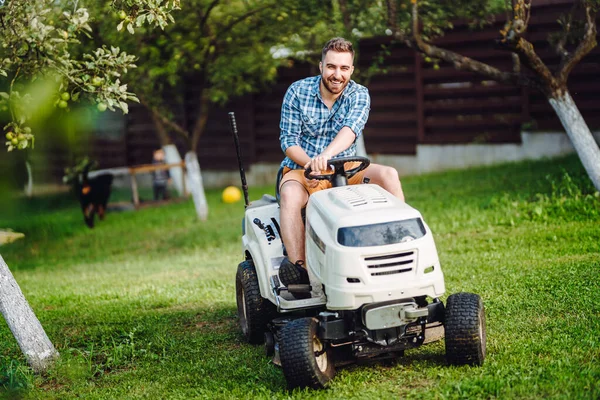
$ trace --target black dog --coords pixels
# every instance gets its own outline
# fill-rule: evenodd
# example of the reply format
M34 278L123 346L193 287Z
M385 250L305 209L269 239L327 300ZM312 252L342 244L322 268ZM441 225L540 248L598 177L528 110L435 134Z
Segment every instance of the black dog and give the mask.
M74 187L84 215L84 220L88 227L93 228L95 214L98 213L99 218L103 220L111 190L113 175L109 174L104 174L96 176L92 178L88 178L88 168L84 168L83 172L74 180Z

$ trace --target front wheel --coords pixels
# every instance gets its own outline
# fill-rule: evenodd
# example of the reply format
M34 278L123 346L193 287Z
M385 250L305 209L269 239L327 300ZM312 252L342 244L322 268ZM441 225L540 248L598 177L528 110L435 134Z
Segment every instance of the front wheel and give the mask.
M320 339L317 334L318 322L316 318L301 318L289 322L281 329L279 343L280 356L282 368L290 390L297 387L303 388L307 387L315 389L323 389L336 374L330 349Z
M447 301L445 312L445 339L446 357L449 364L456 365L482 365L484 361L486 353L486 335L485 312L482 300L478 295L470 293L457 293L450 296Z
M267 325L276 312L273 304L261 296L257 273L252 260L247 260L239 264L236 276L236 300L240 325L245 338L250 343L255 344L259 344L263 343L265 330L267 332Z

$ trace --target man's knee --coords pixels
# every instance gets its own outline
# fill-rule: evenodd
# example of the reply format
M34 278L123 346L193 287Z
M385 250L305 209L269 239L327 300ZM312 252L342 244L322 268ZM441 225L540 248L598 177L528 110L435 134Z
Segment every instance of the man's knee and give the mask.
M299 182L293 181L288 181L283 183L280 189L280 201L281 205L286 207L301 208L306 203L308 199L308 195L305 189Z
M376 183L386 188L387 189L398 186L400 184L399 177L398 173L396 169L388 166L378 165L376 170L372 171L374 172L371 177L374 183Z
M394 184L398 183L399 185L399 176L397 171L394 167L384 166L381 171L382 179L382 181L388 184Z

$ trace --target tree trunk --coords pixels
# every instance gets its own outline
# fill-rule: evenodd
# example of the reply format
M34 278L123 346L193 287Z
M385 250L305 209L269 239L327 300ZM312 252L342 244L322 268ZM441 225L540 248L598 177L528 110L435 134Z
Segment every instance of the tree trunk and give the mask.
M600 149L571 96L566 90L563 94L554 98L549 98L549 103L553 107L568 135L576 151L596 190L600 192Z
M186 167L188 175L189 189L192 195L198 217L202 220L206 220L208 215L208 207L203 186L203 185L200 167L197 157L196 151L189 151L185 156Z
M180 196L184 196L188 193L184 193L184 186L183 181L185 178L182 168L177 167L175 168L170 168L169 170L170 176L175 187ZM165 153L165 163L170 164L181 163L182 160L179 152L177 148L174 144L169 144L162 147Z
M171 144L171 140L169 135L163 124L155 113L151 112L152 118L156 133L160 143L161 147L167 146L167 145Z
M30 307L7 265L0 255L0 310L32 369L37 372L43 372L52 364L59 354L51 343L42 326Z

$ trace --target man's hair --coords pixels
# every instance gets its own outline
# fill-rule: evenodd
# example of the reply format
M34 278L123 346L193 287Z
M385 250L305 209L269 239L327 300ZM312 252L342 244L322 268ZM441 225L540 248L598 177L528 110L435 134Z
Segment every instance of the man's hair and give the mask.
M328 51L347 52L351 53L351 54L354 59L354 52L353 48L352 43L341 37L337 37L328 41L323 48L322 53L322 60L324 60L326 55Z

